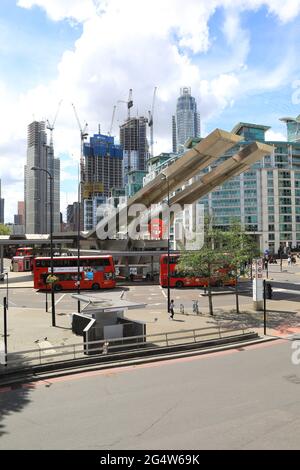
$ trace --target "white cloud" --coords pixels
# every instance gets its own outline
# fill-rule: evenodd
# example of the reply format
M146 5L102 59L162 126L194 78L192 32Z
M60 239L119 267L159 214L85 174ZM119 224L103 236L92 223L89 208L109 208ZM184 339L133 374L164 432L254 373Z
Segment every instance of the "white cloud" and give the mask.
M1 154L1 163L9 167L10 160L14 162L12 173L22 176L26 155L26 128L31 119L53 119L59 100L64 99L57 121L54 137L56 154L70 154L69 167L63 164L62 179L72 179L71 167L76 167L79 160L80 144L79 131L71 105L75 103L82 125L87 120L91 134L96 131L100 122L102 132L108 132L114 106L118 100L126 100L129 88L133 88L134 109L133 114L145 115L151 106L154 86L158 86L154 126L155 152L171 150L171 116L175 110L176 100L181 86L190 85L199 105L203 122L218 115L244 92L278 87L287 80L290 62L279 65L276 70L269 74L246 68L250 41L250 32L241 25L240 14L243 10L257 9L263 5L282 22L288 22L300 12L300 1L254 0L213 0L209 2L202 0L108 0L18 0L18 6L29 9L35 6L42 7L53 21L69 20L82 23L82 36L75 42L73 50L65 51L58 64L56 80L49 82L44 78L43 84L18 96L5 84L0 82L0 96L2 111L0 117L0 150L5 147L7 151ZM219 6L224 8L225 18L223 28L225 48L219 64L212 64L206 70L197 66L199 55L206 56L213 44L209 28L209 20ZM126 105L118 103L113 130L113 134L118 134L118 127L126 116ZM9 215L15 213L16 199L10 201ZM23 189L21 185L17 197L22 197Z
M57 21L62 20L68 18L72 19L78 22L82 22L86 20L96 14L96 8L94 0L26 0L19 0L17 4L18 6L29 9L34 6L38 6L44 9L52 20Z
M265 139L271 141L285 141L287 140L287 136L284 134L280 132L273 131L272 129L271 129L267 131L265 135Z

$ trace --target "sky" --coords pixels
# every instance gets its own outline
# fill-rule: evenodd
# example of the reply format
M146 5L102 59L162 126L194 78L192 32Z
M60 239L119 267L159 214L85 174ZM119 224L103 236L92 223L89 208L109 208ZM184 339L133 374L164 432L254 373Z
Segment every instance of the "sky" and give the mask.
M300 64L299 60L300 38L300 0L151 0L24 0L0 0L0 176L2 183L2 195L5 199L5 222L12 222L17 209L17 200L24 200L24 166L26 162L27 125L34 120L53 120L62 99L53 134L55 153L61 161L61 210L65 215L66 205L77 199L78 167L80 152L80 132L71 103L74 103L82 126L87 122L90 135L97 133L99 124L102 133L109 132L114 107L117 103L112 133L118 140L119 126L127 116L126 105L117 101L127 100L130 87L132 88L134 105L131 115L146 115L151 107L155 86L157 90L154 111L154 153L172 150L171 119L175 109L180 87L189 86L197 102L201 118L201 135L205 136L216 128L231 131L235 124L242 121L272 126L266 136L271 140L286 140L286 126L278 119L283 116L297 116L300 112Z

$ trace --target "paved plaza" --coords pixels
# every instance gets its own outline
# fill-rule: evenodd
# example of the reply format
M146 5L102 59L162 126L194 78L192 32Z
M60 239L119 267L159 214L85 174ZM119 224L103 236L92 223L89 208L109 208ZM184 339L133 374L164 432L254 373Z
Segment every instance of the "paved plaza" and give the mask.
M141 282L126 286L120 286L113 290L97 292L85 291L86 295L115 300L120 299L147 304L145 308L126 311L126 318L146 322L147 335L217 326L237 328L243 327L263 334L263 313L253 311L251 281L244 280L239 286L241 293L239 297L241 314L237 315L235 311L235 297L233 288L219 288L214 290L215 294L213 298L214 310L214 317L210 316L208 312L208 299L203 289L192 288L176 289L171 289L171 297L175 303L175 316L172 322L167 312L167 289L163 289L158 285L145 285ZM47 347L82 343L82 338L73 334L71 328L72 313L77 312L77 300L73 299L71 292L60 292L55 295L56 311L56 327L52 327L51 299L48 293L48 312L46 312L46 293L33 290L32 277L29 273L9 273L8 308L8 352L14 352L37 348L37 344ZM285 261L281 273L279 265L271 265L269 271L269 281L272 285L273 291L273 299L267 301L267 334L272 335L284 335L300 331L300 264L289 268ZM0 308L3 312L3 297L7 295L6 282L2 282L0 286ZM0 334L3 339L3 315L0 314ZM193 311L194 301L198 301L199 315Z

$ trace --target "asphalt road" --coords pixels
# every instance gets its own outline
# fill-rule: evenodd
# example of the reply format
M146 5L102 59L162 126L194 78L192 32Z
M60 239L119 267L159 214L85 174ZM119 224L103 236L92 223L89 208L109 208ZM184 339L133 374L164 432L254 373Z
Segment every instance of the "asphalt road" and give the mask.
M174 360L159 363L85 374L46 381L36 384L35 388L21 388L0 392L0 449L161 449L300 449L300 367L291 363L291 341L283 341L213 355Z

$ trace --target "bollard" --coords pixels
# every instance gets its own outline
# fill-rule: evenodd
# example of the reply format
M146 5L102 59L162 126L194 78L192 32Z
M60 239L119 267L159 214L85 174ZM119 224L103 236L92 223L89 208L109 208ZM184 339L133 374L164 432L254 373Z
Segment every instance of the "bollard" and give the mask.
M193 300L193 313L196 313L197 315L199 314L198 301L199 300Z

